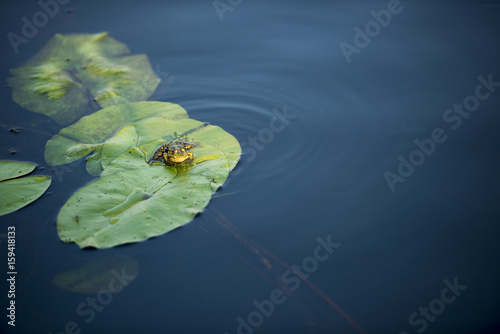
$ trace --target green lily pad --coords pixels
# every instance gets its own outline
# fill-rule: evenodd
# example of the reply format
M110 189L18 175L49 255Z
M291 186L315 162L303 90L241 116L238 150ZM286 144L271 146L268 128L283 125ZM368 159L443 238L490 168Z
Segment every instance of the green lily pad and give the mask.
M50 186L51 178L46 176L35 176L19 178L17 177L25 175L33 171L36 166L36 164L24 162L10 161L0 161L0 216L13 212L29 204L39 198L47 189Z
M95 259L85 263L80 268L72 270L56 275L51 282L56 286L64 290L84 294L95 294L104 289L114 293L121 291L126 286L132 282L138 275L139 271L139 266L138 261L131 257L115 254L99 259Z
M64 126L74 121L90 110L91 103L96 103L102 108L121 103L146 100L153 93L160 81L152 69L146 55L122 56L130 52L128 47L112 38L106 32L96 34L73 34L65 35L57 34L34 56L25 63L22 67L11 70L12 77L7 80L13 91L13 99L23 107L29 110L47 115Z
M15 161L0 161L0 181L19 177L27 174L31 172L36 168L36 164L32 163Z
M182 166L143 165L147 158L139 147L132 147L110 164L111 171L105 170L102 176L76 192L61 209L57 219L58 235L65 242L75 242L81 247L107 248L122 244L136 242L166 233L187 223L208 204L212 194L228 175L230 166L228 159L221 151L218 156L191 166ZM117 171L119 166L126 162L127 164L122 171Z

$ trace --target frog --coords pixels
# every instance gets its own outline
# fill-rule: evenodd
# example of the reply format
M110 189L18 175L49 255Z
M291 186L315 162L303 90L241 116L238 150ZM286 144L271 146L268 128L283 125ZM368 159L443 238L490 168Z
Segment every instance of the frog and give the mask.
M195 142L181 141L171 141L159 147L153 154L151 158L148 162L149 165L158 160L168 166L185 165L192 165L194 158L194 154L188 150L194 147L202 147L199 143Z

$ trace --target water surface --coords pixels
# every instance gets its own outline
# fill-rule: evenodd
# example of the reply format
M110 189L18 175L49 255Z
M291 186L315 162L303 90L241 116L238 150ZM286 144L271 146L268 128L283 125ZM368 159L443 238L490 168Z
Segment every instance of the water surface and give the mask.
M93 33L105 31L130 47L133 54L146 53L163 81L151 99L181 104L192 118L218 125L237 137L244 147L241 162L204 212L187 225L171 233L140 243L102 251L81 250L58 239L55 224L58 210L73 192L92 180L81 162L63 173L46 165L42 157L46 140L60 128L44 116L28 112L13 102L9 88L1 90L0 158L35 162L45 169L35 173L53 176L49 194L22 210L1 218L4 234L7 226L16 225L18 270L16 330L1 321L2 330L14 333L60 333L72 320L83 333L137 333L145 330L173 333L237 333L238 317L246 320L257 309L253 301L269 300L273 289L283 290L285 300L253 327L255 333L412 333L425 329L425 333L489 333L498 325L498 261L499 181L498 172L500 87L495 89L455 130L442 118L445 111L474 93L480 76L500 81L499 56L500 7L494 2L401 1L398 14L348 61L339 46L343 42L354 46L355 26L362 28L373 19L369 12L387 9L387 1L252 1L246 1L224 13L222 22L210 1L149 1L69 2L16 53L4 37L1 73L4 78L36 52L56 33ZM91 317L76 310L96 295L76 294L59 289L49 282L55 275L114 253L137 259L140 269L134 281ZM418 148L414 141L428 139L437 127L447 136L414 172L391 190L383 173L397 173L400 155L406 159ZM316 265L299 287L280 278L289 268L313 257L319 238L328 239L340 245L327 259ZM34 2L3 4L1 31L21 33L23 15L29 18L41 8ZM442 290L455 280L466 287L451 303L440 303ZM415 317L413 326L407 319L430 303L437 315ZM20 134L7 131L12 125L24 128ZM289 116L274 121L277 114Z

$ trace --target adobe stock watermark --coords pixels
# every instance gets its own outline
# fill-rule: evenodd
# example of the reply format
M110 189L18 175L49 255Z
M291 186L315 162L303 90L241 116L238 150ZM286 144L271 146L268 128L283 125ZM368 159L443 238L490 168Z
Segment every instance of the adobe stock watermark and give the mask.
M291 120L295 119L297 115L287 112L287 107L283 106L282 110L275 108L272 109L273 116L269 121L268 127L261 128L255 135L248 136L246 140L241 142L242 149L248 148L246 149L250 156L241 157L247 162L251 162L255 159L259 152L265 149L266 145L270 144L274 139L274 134L281 132L289 125ZM231 173L232 176L237 176L241 171L241 167L237 166ZM230 179L225 182L225 186L229 185Z
M397 183L404 183L415 171L417 167L422 165L436 150L437 144L443 144L448 138L443 128L437 127L431 131L429 137L422 140L416 139L414 141L416 148L408 154L408 158L398 155L399 164L395 173L387 170L383 175L391 191L395 192ZM452 130L456 130L460 128L464 119L470 118L472 112L476 111L480 105L480 101L485 101L495 92L495 88L500 87L500 82L493 81L492 74L489 74L486 79L481 75L476 78L480 82L476 87L473 94L464 98L462 104L455 103L452 107L444 111L442 117L443 121L448 124Z
M461 293L467 289L467 285L459 285L457 276L455 277L452 284L448 279L442 280L445 286L441 291L439 297L430 301L427 307L420 306L417 312L413 312L408 319L408 323L413 327L418 327L415 332L422 333L427 329L429 322L434 322L437 318L440 315L445 311L446 305L454 302ZM408 331L402 331L398 334L410 334Z
M224 15L227 11L231 12L243 2L243 0L213 0L212 4L221 22L224 21Z
M377 11L371 9L370 14L374 19L369 21L364 25L364 32L360 27L356 26L353 29L355 33L353 40L354 45L344 42L339 43L339 46L348 64L350 64L352 60L351 58L353 54L358 54L369 45L373 38L377 37L382 32L382 27L385 28L391 23L392 16L402 12L404 8L401 4L399 0L389 0L387 4L387 9L384 9Z
M332 242L331 235L328 235L325 241L321 236L316 239L318 244L314 249L312 256L307 257L302 260L301 265L293 265L291 270L286 270L281 276L281 280L292 292L297 290L301 286L301 281L306 279L318 269L319 263L327 260L341 244ZM261 301L254 300L253 303L255 310L251 311L245 318L238 316L236 319L237 324L236 331L237 334L252 334L255 328L261 327L265 319L270 317L274 313L276 306L283 304L287 298L282 289L274 289L269 294L269 299L265 299ZM223 334L229 334L227 331Z
M108 282L107 288L102 289L97 293L95 297L87 297L85 301L77 305L75 311L78 316L85 318L84 322L88 324L94 320L97 312L102 312L105 306L110 304L113 300L113 296L121 292L137 275L128 275L125 271L126 267L122 267L119 273L115 268L110 271L113 276ZM54 334L80 334L82 331L77 321L71 320L65 323L64 331L59 331ZM51 331L49 334L53 334Z
M31 20L24 16L21 18L22 24L20 35L13 32L8 32L7 37L16 55L19 51L19 46L22 44L26 44L38 34L38 29L46 26L49 21L49 17L52 18L58 14L60 9L60 5L67 5L71 0L40 0L36 3L40 6L41 10L37 11L32 15Z

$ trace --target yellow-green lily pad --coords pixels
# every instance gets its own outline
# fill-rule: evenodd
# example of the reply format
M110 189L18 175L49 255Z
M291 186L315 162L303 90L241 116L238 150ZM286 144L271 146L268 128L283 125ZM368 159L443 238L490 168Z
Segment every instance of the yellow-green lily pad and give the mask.
M11 70L12 77L7 80L13 91L13 100L28 110L44 114L52 118L60 124L65 125L73 122L90 110L91 104L97 104L102 108L121 103L146 100L154 92L160 81L152 69L146 55L122 56L130 52L128 47L112 38L106 33L96 34L73 34L65 35L57 34L35 55L25 63L22 67Z
M27 174L34 170L36 164L24 162L10 161L0 161L0 216L16 211L39 198L47 189L50 185L51 181L51 177L43 176L19 177Z

